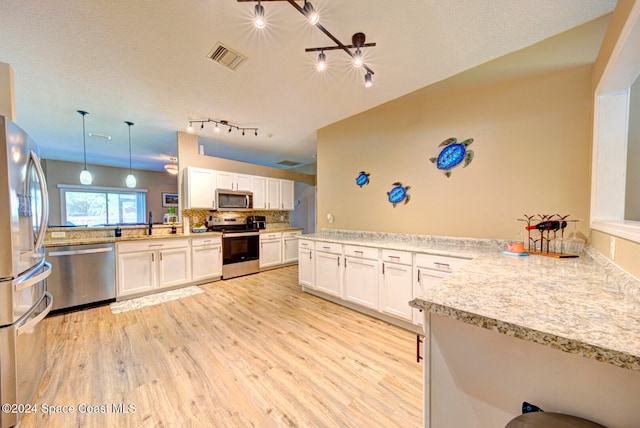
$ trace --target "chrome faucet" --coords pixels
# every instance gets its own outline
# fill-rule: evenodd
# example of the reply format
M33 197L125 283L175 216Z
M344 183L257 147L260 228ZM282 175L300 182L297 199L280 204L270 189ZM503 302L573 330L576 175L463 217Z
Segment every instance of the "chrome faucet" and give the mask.
M152 211L149 211L148 222L148 235L152 235L152 227L153 229L152 220Z

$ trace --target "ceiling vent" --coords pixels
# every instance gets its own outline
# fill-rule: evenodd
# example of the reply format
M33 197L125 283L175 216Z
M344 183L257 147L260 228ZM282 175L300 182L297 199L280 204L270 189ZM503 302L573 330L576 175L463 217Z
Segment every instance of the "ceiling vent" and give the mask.
M277 164L288 167L292 167L300 165L302 163L298 162L289 160L285 160L278 162L279 163Z
M234 71L242 64L248 59L246 57L231 49L225 46L218 42L213 48L208 55L208 58Z

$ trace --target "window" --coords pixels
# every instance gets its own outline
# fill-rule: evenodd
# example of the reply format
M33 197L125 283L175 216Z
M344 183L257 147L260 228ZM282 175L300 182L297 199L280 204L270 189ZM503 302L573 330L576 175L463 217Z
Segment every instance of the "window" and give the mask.
M79 225L93 226L113 224L125 224L144 223L146 211L146 190L136 190L87 186L59 185L61 195L61 216L63 224L81 226Z

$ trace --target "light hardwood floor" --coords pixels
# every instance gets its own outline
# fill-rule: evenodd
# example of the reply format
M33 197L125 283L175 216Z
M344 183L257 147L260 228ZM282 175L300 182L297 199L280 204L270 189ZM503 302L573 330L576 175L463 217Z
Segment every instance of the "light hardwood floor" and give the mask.
M25 415L21 427L209 427L419 427L422 423L422 364L415 363L415 337L412 333L302 292L297 283L297 267L293 266L200 286L206 293L113 316L107 306L51 317L46 320L48 335L48 361L44 377L35 400L38 405L74 406L75 413L47 415L41 413ZM106 406L106 414L79 413L81 404ZM114 413L113 404L134 405L135 413Z

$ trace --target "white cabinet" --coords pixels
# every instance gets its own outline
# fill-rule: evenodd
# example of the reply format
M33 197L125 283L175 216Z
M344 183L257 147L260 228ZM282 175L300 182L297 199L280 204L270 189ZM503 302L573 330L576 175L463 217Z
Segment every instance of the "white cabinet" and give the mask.
M282 233L278 232L279 233L260 233L260 245L259 268L263 268L280 265L282 264Z
M253 196L253 203L254 209L267 210L267 194L266 177L256 176L252 176L251 181Z
M290 180L282 179L280 181L280 209L283 210L290 211L294 210L294 181Z
M266 178L266 201L267 209L274 210L280 209L281 200L280 195L280 180L273 178Z
M283 256L282 263L284 264L293 263L298 260L298 236L301 235L301 231L291 231L287 232L282 232L282 242L283 248L282 252Z
M189 239L171 239L169 240L155 240L117 243L116 249L117 253L117 274L118 282L117 286L118 296L122 296L147 292L157 289L188 283L191 279L191 269L189 245Z
M408 321L413 321L413 312L408 302L413 298L412 263L412 253L384 249L382 252L382 276L380 292L380 311Z
M345 256L344 263L344 291L345 299L368 308L377 310L379 306L378 286L379 272L378 250L373 248L361 247L345 245L344 252Z
M342 244L320 242L315 247L315 286L317 290L342 298Z
M304 287L315 288L314 273L314 245L312 241L300 240L298 243L298 262L299 284Z
M183 181L184 189L184 209L202 208L209 209L216 209L215 202L216 176L216 171L207 169L192 167L187 167L184 171Z
M216 171L216 177L217 181L216 188L221 189L227 190L242 191L252 191L252 184L250 175L221 171Z
M217 278L220 278L222 274L222 260L221 237L203 237L199 238L191 238L192 281L200 281Z

